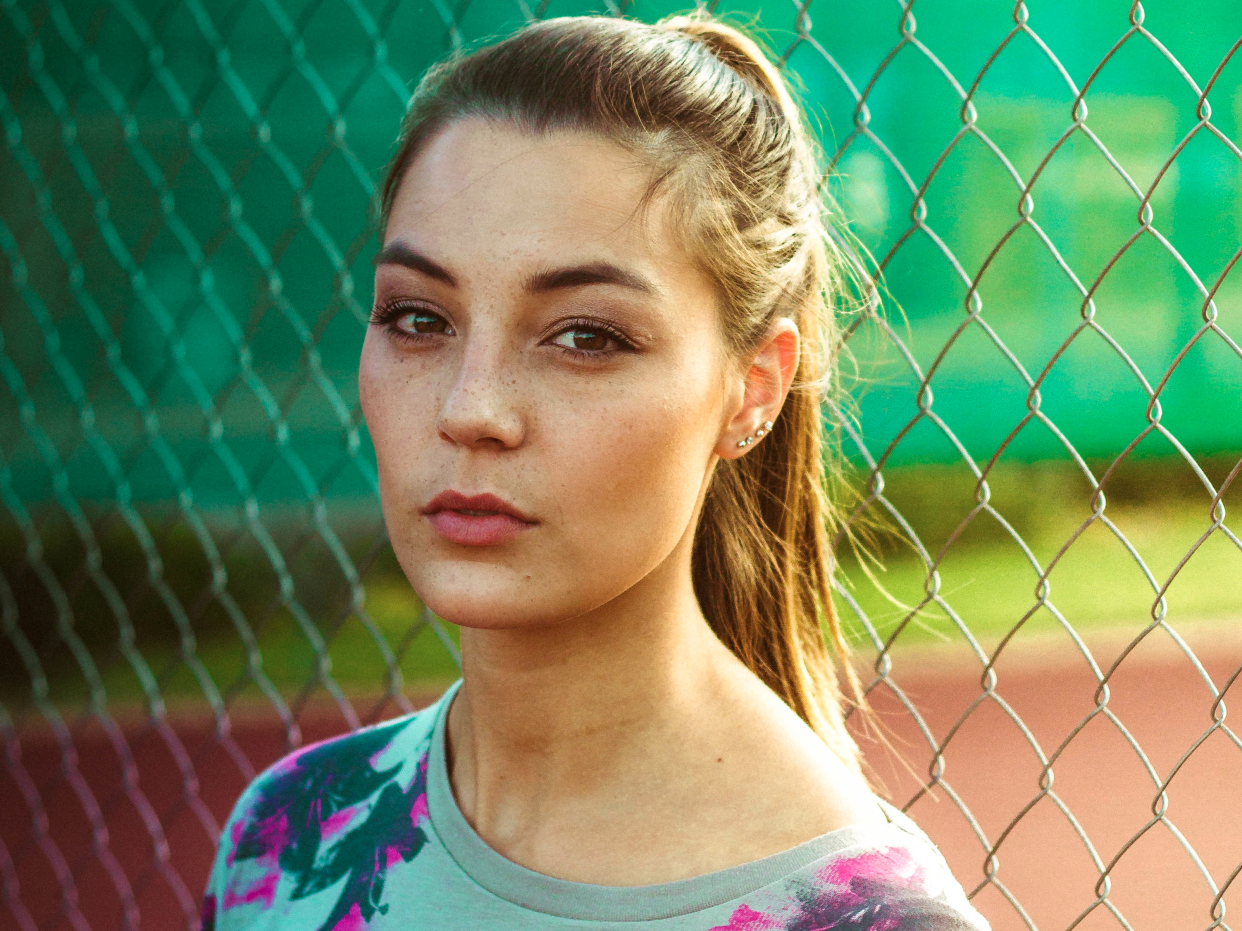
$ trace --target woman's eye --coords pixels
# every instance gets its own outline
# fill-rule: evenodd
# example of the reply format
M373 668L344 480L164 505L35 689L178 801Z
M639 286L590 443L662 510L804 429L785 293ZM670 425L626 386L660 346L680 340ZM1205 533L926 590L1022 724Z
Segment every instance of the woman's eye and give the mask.
M582 352L602 352L614 347L615 339L607 333L600 330L583 327L575 327L563 331L554 338L553 343L560 346Z
M422 335L441 334L451 335L453 331L447 321L439 315L429 311L421 310L401 315L395 322L396 327L405 333Z

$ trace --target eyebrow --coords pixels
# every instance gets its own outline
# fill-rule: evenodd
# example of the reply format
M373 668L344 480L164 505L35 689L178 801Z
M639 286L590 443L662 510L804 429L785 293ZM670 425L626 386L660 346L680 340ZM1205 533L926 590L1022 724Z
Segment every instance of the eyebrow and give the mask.
M453 287L458 286L454 276L442 266L425 256L417 252L399 240L386 244L373 260L375 266L394 264L406 267Z
M538 293L597 284L609 284L626 288L651 296L659 292L656 286L641 274L607 262L593 262L538 272L527 278L525 286L528 291ZM409 268L452 287L457 287L457 279L444 267L398 240L388 244L377 254L373 261L376 266L394 264Z
M657 288L646 277L608 262L594 262L536 273L527 280L526 288L535 293L598 284L610 284L634 290L647 295L657 294Z

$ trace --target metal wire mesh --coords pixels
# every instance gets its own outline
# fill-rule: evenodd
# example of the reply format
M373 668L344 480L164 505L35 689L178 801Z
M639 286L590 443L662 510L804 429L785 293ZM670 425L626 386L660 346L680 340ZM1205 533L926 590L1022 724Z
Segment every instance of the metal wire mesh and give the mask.
M366 316L375 186L414 78L443 53L542 16L594 11L654 18L670 11L653 5L584 7L510 0L415 4L384 0L107 0L0 0L0 116L7 142L0 160L0 370L7 413L1 422L0 727L5 753L0 865L5 925L18 928L196 927L197 899L226 808L255 770L302 741L407 708L453 674L454 635L401 587L377 510L375 469L352 378ZM1242 542L1226 519L1226 499L1242 468L1242 351L1236 339L1242 294L1230 277L1239 258L1237 121L1242 120L1242 21L1224 4L1162 9L1163 34L1138 3L1085 15L1068 4L968 4L916 14L909 3L771 4L755 10L787 65L815 101L839 194L907 318L865 312L852 326L854 357L873 384L855 408L832 410L864 491L851 521L883 516L912 551L916 589L888 613L857 571L844 571L840 601L873 671L870 695L909 724L927 786L909 788L908 808L937 793L959 814L975 854L959 874L996 927L1142 927L1113 881L1156 833L1190 864L1193 888L1177 890L1187 928L1226 928L1226 898L1242 867L1240 849L1202 857L1170 805L1195 762L1223 745L1235 768L1242 742L1226 722L1225 694L1239 676L1238 657L1203 663L1170 613L1201 588L1223 593L1225 620L1242 621ZM1139 766L1147 814L1104 846L1054 777L1103 725ZM1164 733L1178 751L1156 759L1118 709L1117 682L1157 637L1190 669L1197 716ZM1126 565L1123 587L1144 604L1102 649L1061 609L1055 584L1084 541L1106 538ZM1055 731L1037 733L1016 698L1007 661L1040 625L1067 644L1090 695ZM1051 805L1088 863L1091 885L1053 925L1033 903L1040 878L1001 868L1022 830ZM952 769L978 722L1013 729L1033 761L999 821L975 816L989 799L963 791ZM1186 545L1164 566L1148 560L1112 490L1178 473L1184 484ZM910 695L906 644L933 628L953 642L971 670L969 700L936 723ZM1012 548L1024 571L993 581L1018 607L964 611L954 561L984 526L983 548ZM900 488L925 458L965 497L929 509ZM1164 75L1158 91L1125 98L1114 89L1144 70ZM1056 496L1014 464L1056 459ZM1136 167L1116 126L1130 128L1160 156ZM1212 810L1223 833L1240 812L1223 785ZM1043 303L1016 315L1013 294L1034 290ZM1142 472L1158 444L1162 471ZM1146 349L1159 325L1165 354ZM1114 565L1091 568L1102 588Z

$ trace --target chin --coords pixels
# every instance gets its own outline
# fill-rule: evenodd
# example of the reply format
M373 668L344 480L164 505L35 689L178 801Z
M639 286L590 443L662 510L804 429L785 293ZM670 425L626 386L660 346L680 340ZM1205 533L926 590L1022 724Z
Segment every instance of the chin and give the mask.
M549 603L547 583L536 580L531 574L495 565L465 564L454 562L436 563L423 563L416 572L407 572L407 577L424 604L437 616L460 627L487 630L510 630L554 624L564 616L565 607Z
M445 601L429 598L422 599L428 608L438 617L463 629L486 630L516 630L529 629L543 625L545 618L528 615L516 615L508 609L513 606L513 602L501 599L476 599L468 600L456 597L451 597Z

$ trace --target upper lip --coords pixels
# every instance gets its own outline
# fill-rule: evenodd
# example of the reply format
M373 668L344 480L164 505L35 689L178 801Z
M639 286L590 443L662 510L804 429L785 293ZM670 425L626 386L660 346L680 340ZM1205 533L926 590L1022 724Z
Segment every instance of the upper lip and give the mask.
M491 493L468 495L452 490L445 490L434 497L421 509L424 516L445 510L464 511L486 511L507 515L527 523L535 523L534 519L527 515L505 500Z

